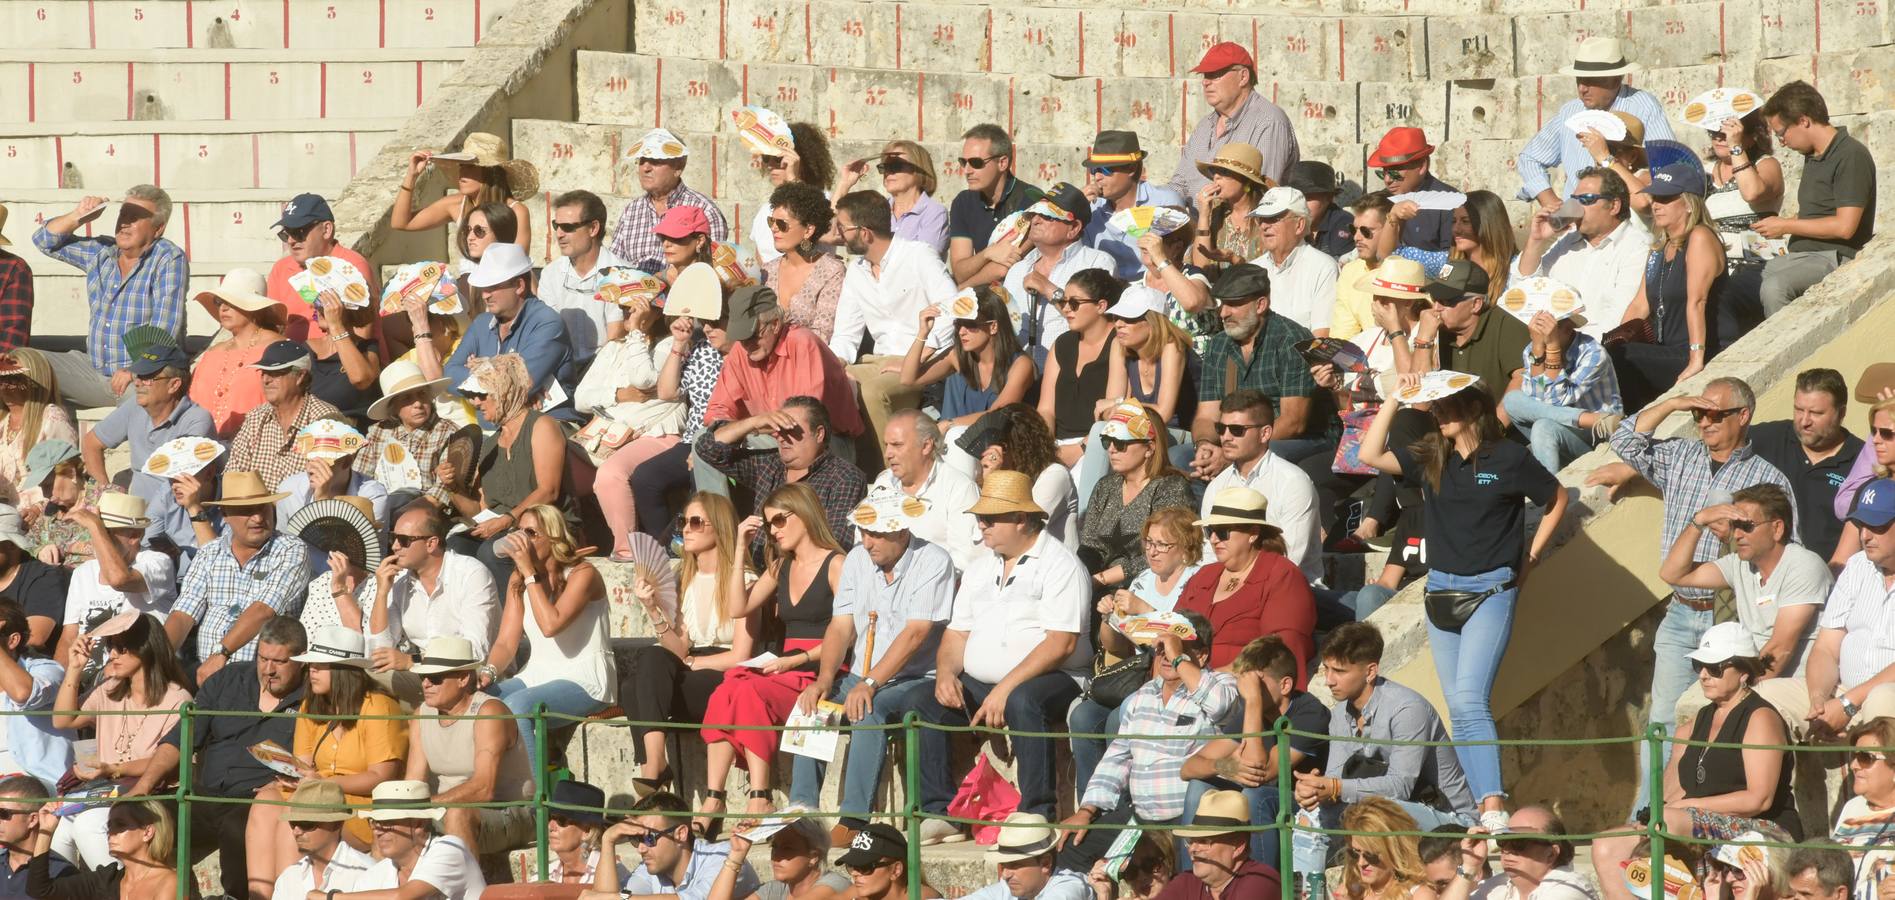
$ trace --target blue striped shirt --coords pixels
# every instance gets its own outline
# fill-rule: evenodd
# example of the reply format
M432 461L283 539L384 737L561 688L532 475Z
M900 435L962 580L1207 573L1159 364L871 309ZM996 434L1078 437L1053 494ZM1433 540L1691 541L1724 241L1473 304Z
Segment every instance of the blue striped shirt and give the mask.
M1553 405L1593 412L1622 414L1624 410L1615 370L1605 350L1598 340L1580 332L1563 354L1564 368L1554 376L1525 374L1521 387L1527 396ZM1532 371L1532 348L1530 344L1522 350L1523 367L1528 374Z
M43 226L33 234L33 244L45 254L84 271L89 312L88 351L94 368L107 377L129 366L131 360L120 339L123 332L137 325L156 325L182 339L185 327L185 304L189 281L189 264L183 249L161 237L150 247L129 276L120 275L116 240L108 236L85 238L72 234L56 235Z
M1576 98L1562 105L1551 119L1547 120L1518 156L1516 164L1522 183L1519 199L1532 200L1541 192L1551 188L1550 167L1558 166L1564 175L1563 186L1558 192L1562 199L1571 195L1576 184L1578 172L1595 164L1593 158L1565 123L1569 118L1585 109L1583 102ZM1650 94L1627 86L1623 86L1609 110L1629 112L1645 124L1645 142L1674 139L1661 104Z
M187 570L171 613L184 613L195 622L196 659L205 660L222 645L227 633L241 615L255 604L265 604L280 615L299 616L311 576L307 565L306 544L297 536L277 531L246 563L239 563L232 551L229 532L203 548ZM228 656L229 663L255 659L257 639L253 638Z

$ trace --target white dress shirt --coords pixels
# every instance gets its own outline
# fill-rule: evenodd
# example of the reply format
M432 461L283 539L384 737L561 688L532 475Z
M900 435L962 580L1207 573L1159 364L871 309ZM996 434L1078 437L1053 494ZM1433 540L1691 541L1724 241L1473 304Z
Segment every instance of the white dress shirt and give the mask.
M429 838L408 880L423 882L433 887L442 900L479 900L487 885L476 858L459 838L443 835L436 835ZM355 885L358 891L397 889L403 885L395 861L391 858L376 860Z
M1313 583L1320 583L1323 575L1321 550L1322 544L1316 493L1311 480L1300 468L1267 451L1247 474L1240 473L1235 465L1228 466L1216 475L1206 487L1201 505L1201 514L1207 518L1218 492L1229 487L1247 487L1263 495L1267 501L1265 520L1283 531L1288 559L1297 565L1305 577ZM1207 561L1215 559L1207 538L1202 556Z
M375 862L371 856L350 846L344 841L337 845L319 883L313 879L313 868L307 856L303 856L279 875L275 882L272 900L304 900L311 891L328 891L349 892L356 889L358 881Z
M929 305L949 306L958 291L946 266L927 243L894 237L876 272L864 255L849 261L839 294L829 347L845 365L855 363L865 333L873 338L875 354L898 357L906 353L917 336L919 313ZM953 324L951 314L938 317L928 343L930 347L947 346Z
M1334 258L1311 245L1299 243L1279 266L1270 253L1266 252L1251 262L1266 271L1270 279L1270 311L1283 315L1314 332L1329 329L1337 294L1338 265Z
M928 502L930 508L910 529L914 535L949 552L957 571L964 571L982 550L978 528L973 515L966 511L979 500L979 488L969 479L937 459L931 464L929 472L913 495ZM872 486L890 488L908 493L893 472L884 469L875 479Z
M966 633L962 669L968 676L988 684L998 684L1040 644L1049 631L1077 634L1074 649L1058 668L1081 683L1090 673L1091 645L1085 634L1091 605L1091 576L1073 552L1043 530L1029 549L1016 560L1010 573L1003 575L1004 563L997 553L988 550L966 570L956 596L948 629Z
M564 256L556 258L543 268L539 278L537 297L558 312L572 346L574 362L581 363L591 359L607 339L607 325L621 320L625 316L619 305L593 299L607 269L629 267L628 263L617 258L608 247L602 247L590 272L577 273L571 259Z
M1064 249L1048 280L1062 291L1073 274L1083 270L1096 268L1113 272L1118 264L1109 253L1076 241ZM1032 311L1034 302L1025 285L1027 276L1042 257L1041 251L1035 247L1009 269L1002 283L1009 295L1010 310L1020 331L1025 331L1023 324ZM1050 352L1054 339L1068 330L1068 323L1049 297L1041 312L1040 323L1043 330L1041 345Z
M361 631L374 640L371 646L398 646L405 640L419 647L437 636L465 636L477 657L484 659L494 643L500 623L501 603L493 578L486 567L474 558L446 550L436 580L437 590L430 594L415 574L405 569L397 574L391 585L388 600L388 627L377 633L368 627L373 608L365 607Z
M1577 290L1584 301L1587 323L1579 332L1599 338L1618 326L1635 297L1651 250L1650 235L1633 215L1596 245L1586 240L1575 228L1560 237L1543 253L1537 271L1520 272L1517 258L1513 269L1518 275L1550 277Z
M1886 588L1882 572L1860 551L1848 559L1836 580L1818 620L1818 630L1842 629L1844 634L1838 656L1840 689L1847 692L1895 663L1895 642L1888 637L1895 634L1895 592Z

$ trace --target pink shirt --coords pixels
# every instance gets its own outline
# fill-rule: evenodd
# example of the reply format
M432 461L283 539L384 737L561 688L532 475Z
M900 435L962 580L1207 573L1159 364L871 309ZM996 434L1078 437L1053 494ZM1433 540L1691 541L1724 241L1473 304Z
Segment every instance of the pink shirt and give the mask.
M312 332L319 336L327 334L316 320L315 310L289 283L290 277L302 271L304 266L290 256L286 255L277 261L268 274L266 295L284 304L287 311L288 321L284 330L285 338L305 343ZM371 303L379 305L379 296L374 291L378 279L366 260L359 253L337 244L331 251L330 255L348 262L356 267L368 281L371 289Z
M766 411L781 409L786 398L804 395L817 397L827 409L834 431L850 437L862 433L862 424L854 387L845 372L842 362L813 334L802 326L786 324L773 352L761 366L752 362L741 344L734 344L708 401L704 419L706 424L743 418Z
M244 367L259 360L267 345L260 345L246 349L238 349L232 341L227 340L209 348L198 358L193 369L189 395L191 400L211 413L218 438L227 442L238 432L246 413L263 403L261 372Z
M152 756L159 741L179 722L176 714L128 716L112 715L96 715L99 760L106 763L120 764ZM128 691L124 699L115 701L108 698L106 689L114 680L105 678L81 703L82 711L97 713L147 708L135 705L132 692ZM193 696L182 687L173 683L160 701L150 708L176 710Z

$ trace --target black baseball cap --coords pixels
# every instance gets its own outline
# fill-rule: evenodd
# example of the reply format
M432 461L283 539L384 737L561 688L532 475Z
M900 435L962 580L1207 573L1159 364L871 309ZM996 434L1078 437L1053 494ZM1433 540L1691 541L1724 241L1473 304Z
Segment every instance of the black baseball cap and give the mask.
M149 377L169 367L188 372L190 368L190 357L181 349L175 346L153 345L143 349L133 357L128 367L135 376Z
M312 362L311 354L308 347L302 343L286 339L274 342L268 345L258 361L246 367L263 371L279 371L287 369L310 369Z
M854 835L847 850L837 861L837 865L844 867L873 868L890 861L905 860L908 854L908 843L899 831L889 825L877 823L869 825Z
M1485 270L1465 259L1458 259L1449 261L1431 273L1430 280L1423 290L1437 302L1449 303L1460 300L1466 294L1486 295L1489 289L1490 281Z
M334 220L334 215L325 199L319 195L312 193L303 193L284 204L282 216L273 227L277 229L299 228L321 222Z

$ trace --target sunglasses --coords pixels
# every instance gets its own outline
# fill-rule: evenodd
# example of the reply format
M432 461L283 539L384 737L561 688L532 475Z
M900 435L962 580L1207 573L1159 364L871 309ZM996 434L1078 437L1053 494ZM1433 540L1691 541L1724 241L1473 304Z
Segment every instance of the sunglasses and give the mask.
M427 684L436 685L443 684L449 676L449 673L428 673L420 676L420 680Z
M1878 762L1888 762L1889 757L1881 754L1858 750L1851 755L1850 760L1857 768L1867 768Z
M760 163L765 169L772 170L784 167L785 163L785 158L781 156L768 155L760 157Z
M681 519L681 528L686 531L693 531L702 530L710 528L710 524L707 518L699 516L691 516Z
M999 524L1018 524L1023 521L1021 514L977 514L975 518L978 526L984 528L992 527Z
M1576 193L1570 196L1575 201L1584 206L1588 206L1593 205L1605 199L1605 195L1596 193Z
M1215 434L1222 436L1242 437L1251 430L1263 426L1219 422L1214 425Z
M878 164L877 170L881 175L906 174L918 171L917 167L903 160L891 159Z
M781 529L786 526L792 517L790 513L785 512L781 512L767 518L767 524L772 529Z
M1095 166L1085 169L1089 176L1098 177L1107 177L1112 175L1129 173L1133 168L1128 165L1120 165L1116 166Z
M137 829L143 826L136 822L123 819L109 819L106 825L107 834L117 834Z
M579 231L591 223L588 222L580 222L568 223L555 221L551 223L555 229L562 233L570 234Z
M1351 847L1348 851L1351 858L1358 861L1367 863L1372 866L1379 866L1383 863L1381 857L1377 854L1373 852Z
M1745 411L1745 407L1732 407L1734 408L1710 409L1693 409L1692 414L1693 419L1701 424L1713 424L1721 422L1726 418Z
M284 228L278 232L279 239L285 241L293 240L304 241L319 223L310 223L312 224L294 228Z
M1364 226L1355 226L1354 231L1356 236L1366 238L1372 238L1375 236L1377 229Z
M1109 436L1103 436L1102 443L1107 452L1124 452L1134 445L1141 445L1148 444L1150 440L1121 439Z
M1747 519L1733 519L1730 523L1732 529L1737 532L1748 533L1757 527L1757 522Z
M629 840L633 845L647 848L655 846L661 839L673 839L670 831L647 831L641 835L634 836Z
M470 236L478 238L485 238L491 233L487 226L481 225L473 225L468 228Z
M1207 81L1212 81L1223 77L1241 67L1233 65L1212 72L1202 73L1202 80Z
M1285 212L1267 216L1251 216L1254 220L1262 224L1275 224L1283 220L1289 214Z
M864 866L852 865L845 865L844 868L853 875L858 875L865 876L873 873L892 864L895 861L891 859L885 859L874 864Z
M1055 307L1063 311L1076 311L1081 305L1099 302L1090 298L1078 298L1069 296L1054 303Z
M1417 168L1413 166L1401 168L1382 168L1374 170L1374 174L1381 180L1386 182L1397 180L1403 177L1415 168Z
M1732 661L1726 661L1715 663L1709 663L1693 660L1692 665L1694 673L1708 673L1715 677L1721 677L1732 667Z
M1872 427L1870 430L1876 439L1884 441L1895 441L1895 428Z
M969 158L963 157L958 160L961 166L973 170L980 170L985 168L989 162L1003 158L998 155L986 156L988 157Z
M780 233L786 233L793 227L791 222L785 218L777 217L772 217L767 220L770 228L773 232Z
M1240 526L1226 525L1209 526L1205 529L1208 535L1213 539L1221 542L1228 541L1233 533L1239 530Z
M1534 850L1552 846L1553 842L1545 839L1521 838L1510 840L1501 841L1498 849L1500 853L1518 855Z
M426 540L432 536L430 535L391 533L391 543L397 548L405 548L417 542Z
M1478 295L1464 293L1457 297L1449 299L1443 299L1438 297L1432 298L1434 303L1438 306L1451 308L1471 299Z

